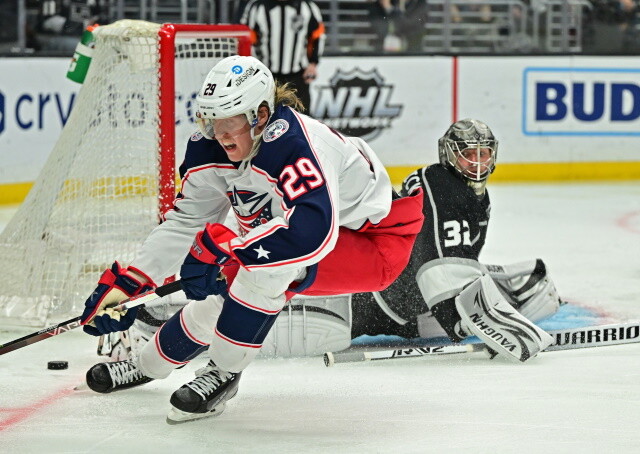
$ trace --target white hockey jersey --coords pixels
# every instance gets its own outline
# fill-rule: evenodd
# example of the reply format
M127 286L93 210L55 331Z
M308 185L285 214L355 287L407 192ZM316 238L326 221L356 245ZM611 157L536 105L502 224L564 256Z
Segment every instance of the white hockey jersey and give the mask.
M359 138L347 138L323 124L288 107L278 106L263 133L259 151L253 158L239 163L231 162L217 141L204 138L199 132L193 135L188 143L185 159L180 169L182 186L172 209L165 215L165 221L152 232L144 243L132 265L143 271L160 284L164 278L177 273L197 233L208 223L224 223L228 210L232 208L240 227L239 236L231 244L234 254L245 268L293 267L302 268L318 262L332 250L337 240L339 226L357 230L368 221L376 224L389 214L392 197L392 186L383 164L367 144Z

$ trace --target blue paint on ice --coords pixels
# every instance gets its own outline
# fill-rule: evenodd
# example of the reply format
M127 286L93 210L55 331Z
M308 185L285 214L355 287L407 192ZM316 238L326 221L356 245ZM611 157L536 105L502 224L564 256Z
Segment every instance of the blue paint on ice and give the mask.
M537 323L541 328L548 331L553 330L575 328L605 324L602 319L602 315L591 309L567 303L560 307L558 311L552 316ZM352 346L387 346L391 347L441 345L444 345L452 343L445 337L408 339L399 336L387 335L372 336L364 335L358 337L352 341ZM464 340L463 343L475 343L480 342L478 338L474 336Z

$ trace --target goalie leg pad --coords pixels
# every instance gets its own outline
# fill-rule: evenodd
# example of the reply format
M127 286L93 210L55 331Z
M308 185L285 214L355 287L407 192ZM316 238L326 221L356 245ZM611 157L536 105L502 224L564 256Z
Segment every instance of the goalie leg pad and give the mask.
M266 338L260 351L261 355L269 357L296 357L321 355L329 351L333 352L348 348L351 344L351 295L336 295L338 296L321 297L295 296L282 310L269 334Z
M460 314L464 328L476 335L490 347L500 354L515 358L523 362L535 356L553 342L553 338L517 312L503 297L490 275L484 275L464 289L455 300L457 310Z
M561 303L560 298L553 282L549 276L544 262L540 258L504 266L488 265L486 267L503 295L511 305L515 307L523 316L535 323L556 313Z

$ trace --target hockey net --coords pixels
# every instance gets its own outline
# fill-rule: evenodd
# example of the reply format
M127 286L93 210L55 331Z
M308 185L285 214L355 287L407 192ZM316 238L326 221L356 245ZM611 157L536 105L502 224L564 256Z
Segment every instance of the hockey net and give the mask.
M249 30L242 26L229 25L157 24L140 21L123 20L94 30L95 49L86 78L75 100L71 114L48 160L29 194L0 236L0 253L3 263L0 279L0 325L42 326L80 315L85 300L94 288L101 274L115 259L127 265L150 231L158 224L160 216L171 204L175 195L175 162L181 160L187 140L194 131L192 102L207 73L219 59L235 54L247 55L250 51Z

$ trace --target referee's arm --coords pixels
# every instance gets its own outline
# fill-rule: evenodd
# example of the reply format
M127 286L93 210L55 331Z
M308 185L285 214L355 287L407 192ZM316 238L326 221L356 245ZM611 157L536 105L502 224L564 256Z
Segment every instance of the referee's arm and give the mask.
M251 0L245 7L244 11L240 19L240 24L246 25L250 28L251 34L251 43L254 56L266 64L269 64L264 61L264 57L262 54L260 45L261 45L262 30L257 22L256 17L258 13L257 10L258 7L257 0Z
M307 54L309 63L317 64L324 50L325 28L320 11L317 5L311 2L310 5L312 14L308 25L307 46Z

